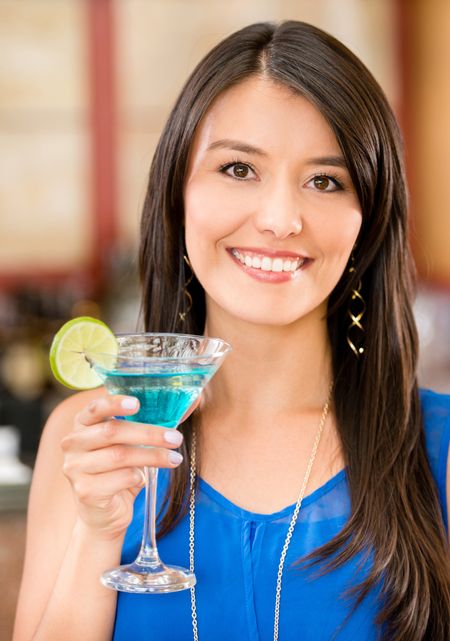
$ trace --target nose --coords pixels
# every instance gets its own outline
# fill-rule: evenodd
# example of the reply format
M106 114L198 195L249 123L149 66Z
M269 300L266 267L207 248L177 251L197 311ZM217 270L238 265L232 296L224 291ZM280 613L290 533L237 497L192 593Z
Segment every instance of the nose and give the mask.
M258 210L255 214L255 227L262 233L269 232L276 238L280 240L297 235L302 231L303 225L301 211L300 195L298 185L293 185L286 179L280 179L268 186L259 204Z

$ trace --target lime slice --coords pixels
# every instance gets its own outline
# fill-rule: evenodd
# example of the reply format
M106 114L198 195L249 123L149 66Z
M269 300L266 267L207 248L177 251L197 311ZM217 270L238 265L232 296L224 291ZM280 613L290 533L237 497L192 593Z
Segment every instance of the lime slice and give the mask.
M116 338L110 328L100 320L89 317L78 317L65 323L55 335L50 350L50 365L55 378L61 383L67 387L78 390L95 388L102 384L102 380L92 367L84 355L89 352L116 355L118 351L118 346Z

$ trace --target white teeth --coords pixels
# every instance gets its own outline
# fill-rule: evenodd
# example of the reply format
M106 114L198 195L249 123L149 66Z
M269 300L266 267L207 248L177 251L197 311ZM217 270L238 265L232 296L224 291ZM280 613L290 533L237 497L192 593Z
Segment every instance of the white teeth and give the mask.
M246 254L241 254L237 249L232 249L232 254L245 266L263 270L263 271L282 272L295 272L304 263L306 259L283 259L278 257L273 259L267 256L262 257Z
M272 262L272 271L275 272L282 272L283 270L283 260L280 258L275 258Z
M261 262L261 269L265 271L272 271L272 259L268 257L263 257L262 261Z

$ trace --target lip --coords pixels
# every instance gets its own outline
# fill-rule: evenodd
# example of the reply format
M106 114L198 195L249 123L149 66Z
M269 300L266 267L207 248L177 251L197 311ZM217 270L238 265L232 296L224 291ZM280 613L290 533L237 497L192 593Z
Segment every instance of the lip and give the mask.
M266 256L271 258L278 257L282 257L300 259L309 259L309 256L285 250L276 250L268 248L242 247L238 246L234 246L232 247L228 247L226 251L230 252L234 249L241 253L245 253L252 254L259 256Z
M265 249L263 254L260 250L253 250L234 247L227 250L232 260L237 266L251 277L261 282L275 284L290 282L298 277L301 272L309 267L313 260L292 252L276 252L272 249L270 255ZM265 271L247 266L241 263L239 259L232 254L232 249L242 252L254 253L260 256L279 257L290 257L304 259L304 263L294 272L277 272Z

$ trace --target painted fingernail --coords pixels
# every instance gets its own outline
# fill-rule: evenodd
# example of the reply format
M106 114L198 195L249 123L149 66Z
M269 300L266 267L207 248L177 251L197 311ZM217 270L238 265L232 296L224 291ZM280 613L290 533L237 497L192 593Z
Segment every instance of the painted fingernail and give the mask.
M168 454L168 459L171 464L176 465L180 464L181 463L183 459L182 455L177 452L171 451Z
M138 403L137 399L136 399L132 397L127 397L122 400L121 405L124 409L130 410L138 408L137 407Z
M183 440L183 436L180 432L176 430L170 429L171 430L166 430L164 433L164 437L165 441L171 444L179 446L182 442Z

